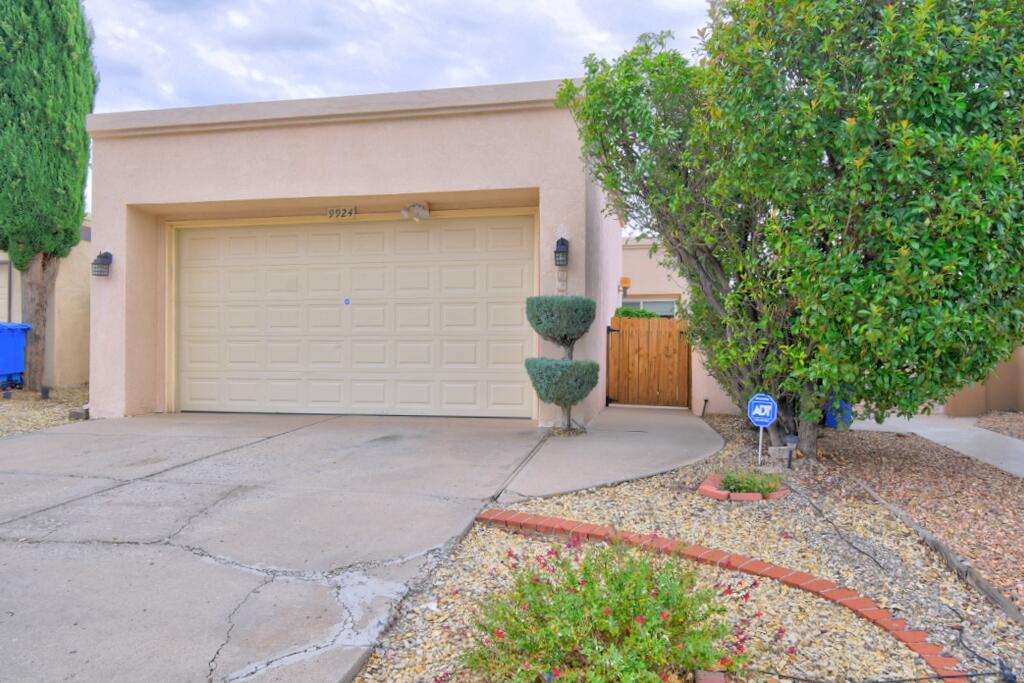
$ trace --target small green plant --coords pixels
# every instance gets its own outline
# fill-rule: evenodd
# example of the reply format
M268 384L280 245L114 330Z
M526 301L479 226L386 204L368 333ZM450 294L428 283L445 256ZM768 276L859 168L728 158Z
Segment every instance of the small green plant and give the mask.
M738 493L759 493L763 495L767 495L778 490L782 483L781 475L752 471L728 472L722 476L721 489L726 491Z
M599 372L599 364L593 361L540 358L528 358L525 362L528 375L541 401L559 406L565 411L570 411L571 407L584 399L597 384ZM563 427L569 430L570 426L567 420Z
M621 306L616 309L614 316L616 317L629 318L656 318L660 316L652 312L633 307L625 306Z
M590 328L596 316L596 302L587 296L534 296L527 299L526 313L528 322L541 337L564 348L568 359L572 358L574 345Z
M729 652L726 645L732 631L722 617L727 609L718 603L715 592L696 588L694 574L673 561L653 562L617 547L593 548L574 556L570 551L556 547L514 570L514 586L508 594L495 596L484 603L475 626L477 641L463 659L466 667L490 680L523 683L539 681L663 681L688 672L717 668L734 669L742 664L745 656Z

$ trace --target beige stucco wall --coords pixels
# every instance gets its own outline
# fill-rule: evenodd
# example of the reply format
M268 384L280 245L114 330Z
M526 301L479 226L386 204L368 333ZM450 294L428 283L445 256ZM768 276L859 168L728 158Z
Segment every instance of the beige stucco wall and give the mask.
M622 276L630 278L631 282L628 292L628 298L642 298L677 297L685 301L688 295L687 285L684 279L661 264L661 253L650 254L650 241L627 240L622 247ZM706 369L703 356L695 348L691 355L691 408L695 413L718 414L738 414L740 410Z
M947 415L957 417L982 415L990 411L1024 411L1024 347L1019 347L1008 360L1001 364L992 372L984 383L977 383L964 388L949 398L945 404L943 412Z
M226 216L321 215L327 207L353 204L394 211L412 196L443 208L519 206L529 196L538 208L538 293L557 293L556 271L551 253L559 235L571 240L568 294L606 294L588 281L620 257L589 241L602 222L588 215L588 186L572 117L553 105L557 81L487 87L91 116L88 125L93 138L93 250L112 252L114 260L109 278L92 278L92 325L91 412L96 418L167 411L169 381L174 371L166 350L168 283L166 222L171 219ZM604 335L589 335L576 357L604 361ZM603 403L603 383L578 413L586 421ZM539 405L538 419L548 423L558 415L557 407ZM543 355L557 355L556 349L544 343Z
M65 387L85 385L88 381L89 365L89 329L90 323L89 284L91 255L91 245L87 239L83 239L60 264L53 297L48 314L45 368L43 385L53 387ZM14 269L12 278L13 292L11 299L11 322L23 321L21 302L21 275ZM0 321L7 321L7 304L5 292L0 292ZM0 275L4 280L6 290L6 266L0 266ZM7 254L0 251L0 263L7 260Z

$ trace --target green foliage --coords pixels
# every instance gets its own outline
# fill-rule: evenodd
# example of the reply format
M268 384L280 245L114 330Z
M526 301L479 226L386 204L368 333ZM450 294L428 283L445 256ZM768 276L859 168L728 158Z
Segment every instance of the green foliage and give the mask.
M720 489L731 492L738 492L759 493L763 495L767 495L778 490L783 482L780 475L751 470L739 472L726 472L722 477Z
M539 358L527 358L525 363L528 374L540 400L568 409L583 400L597 384L599 375L599 364L593 361Z
M83 192L88 164L89 142L85 127L85 116L92 111L97 82L90 51L91 38L79 0L6 0L0 4L0 250L8 251L15 267L24 270L36 254L64 257L79 240L83 213Z
M719 617L725 612L710 591L696 590L694 575L672 560L656 565L616 548L590 549L580 558L572 558L563 550L515 571L514 588L506 595L495 596L484 603L476 627L478 642L465 656L465 665L490 680L529 683L557 675L557 681L661 681L661 675L681 674L716 666L728 655L722 644L731 631ZM743 655L731 659L733 669L743 661Z
M534 296L527 299L526 313L528 321L535 331L544 339L555 343L569 350L569 358L573 346L589 329L595 317L596 311L595 301L587 297L577 296Z
M656 318L660 316L652 312L633 307L625 306L619 306L614 313L615 317L630 318Z
M1024 5L1000 0L882 3L847 0L794 1L724 0L715 5L703 45L705 59L695 67L666 45L666 35L644 36L635 48L613 62L588 57L582 84L565 83L559 99L576 117L586 156L619 213L658 242L694 288L688 303L689 337L707 358L710 371L740 405L759 389L780 398L780 420L785 430L814 430L828 396L839 391L864 413L878 418L892 409L905 416L986 375L1024 339Z

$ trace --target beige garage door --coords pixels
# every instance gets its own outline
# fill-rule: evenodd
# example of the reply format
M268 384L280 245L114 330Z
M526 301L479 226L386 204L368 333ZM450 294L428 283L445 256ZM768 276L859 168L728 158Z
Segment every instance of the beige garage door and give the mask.
M302 225L179 229L177 235L177 408L181 410L491 416L530 417L534 396L522 364L533 351L535 338L525 319L525 298L533 293L533 218L528 216Z

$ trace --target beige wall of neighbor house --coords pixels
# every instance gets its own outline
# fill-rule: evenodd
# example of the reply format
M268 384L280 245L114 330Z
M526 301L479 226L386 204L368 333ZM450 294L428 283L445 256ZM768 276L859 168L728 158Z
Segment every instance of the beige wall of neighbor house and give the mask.
M532 291L543 294L590 294L607 314L615 304L614 275L620 254L619 235L600 214L598 193L587 179L572 117L554 106L556 81L390 94L95 115L87 123L93 142L93 192L94 250L113 253L110 277L92 279L92 327L91 412L96 418L175 410L178 355L175 345L175 294L182 255L175 251L176 235L201 221L229 220L241 225L330 223L329 208L356 207L353 227L375 220L401 220L400 210L414 202L427 202L433 216L454 219L514 214L533 216L535 227ZM576 357L605 361L604 317L581 343ZM570 260L563 288L552 255L558 236L570 239ZM585 421L603 407L604 377L577 413ZM557 407L536 404L535 415L543 424L557 419ZM556 356L559 350L544 342L528 352Z
M1024 411L1024 347L1018 347L1010 358L998 366L983 383L977 383L964 388L952 396L946 401L943 412L947 415L955 417L979 416L991 411Z
M48 315L44 386L59 387L81 386L88 382L89 364L89 331L90 325L89 282L91 262L90 224L88 218L82 229L82 240L61 262ZM9 264L7 254L0 250L0 322L23 322L21 300L21 274Z
M651 252L651 242L646 240L625 239L622 248L622 276L630 279L629 289L622 297L623 302L674 301L685 301L688 296L687 281L661 264L660 254ZM690 361L691 375L691 408L695 413L718 414L739 414L739 409L717 382L707 371L704 358L697 350L693 348Z

